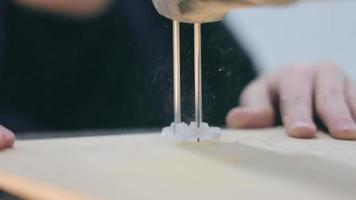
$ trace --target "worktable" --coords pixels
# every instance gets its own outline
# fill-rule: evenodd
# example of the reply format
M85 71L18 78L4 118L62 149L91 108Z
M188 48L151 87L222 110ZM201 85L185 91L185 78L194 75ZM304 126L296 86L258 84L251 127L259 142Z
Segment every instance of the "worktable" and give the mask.
M223 135L220 140L212 142L184 142L168 141L162 138L158 132L142 131L131 134L118 134L115 130L96 132L87 136L65 138L33 139L19 140L13 149L0 152L0 189L21 197L29 199L98 199L153 199L157 200L200 199L208 200L213 199L284 199L343 200L356 198L356 142L335 140L324 133L319 133L316 139L298 139L287 137L284 128L273 128L256 130L223 130Z

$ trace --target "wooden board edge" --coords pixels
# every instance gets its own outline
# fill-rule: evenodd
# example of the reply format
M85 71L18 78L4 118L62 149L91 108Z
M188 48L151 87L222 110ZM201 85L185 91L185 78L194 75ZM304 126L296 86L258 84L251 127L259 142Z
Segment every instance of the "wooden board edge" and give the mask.
M40 182L17 176L11 174L0 170L0 190L7 193L24 200L98 200L98 199L86 196L81 194L57 187L46 184Z

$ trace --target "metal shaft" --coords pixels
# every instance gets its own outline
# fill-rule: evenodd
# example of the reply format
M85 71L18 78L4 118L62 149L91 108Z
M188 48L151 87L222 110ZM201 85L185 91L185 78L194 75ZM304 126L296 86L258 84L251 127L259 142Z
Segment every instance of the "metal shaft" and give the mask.
M173 87L174 93L174 122L177 123L181 122L181 93L180 80L181 82L180 73L180 26L179 21L174 20L173 23L173 75L174 89Z
M201 62L201 24L199 23L195 23L194 26L194 70L195 90L195 120L197 124L197 128L199 128L202 121L202 85L201 76L202 72L201 67L202 63Z

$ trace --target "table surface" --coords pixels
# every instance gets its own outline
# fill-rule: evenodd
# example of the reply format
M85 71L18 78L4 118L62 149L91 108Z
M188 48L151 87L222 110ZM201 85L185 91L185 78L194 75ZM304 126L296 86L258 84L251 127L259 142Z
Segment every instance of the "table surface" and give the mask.
M158 132L142 131L135 131L135 134L121 134L129 131L115 131L87 132L80 135L93 135L71 138L39 139L19 140L14 148L0 153L0 189L5 190L9 188L16 192L28 187L40 191L49 190L53 194L60 194L64 191L74 194L72 199L87 199L82 196L94 199L220 199L241 199L320 199L324 200L335 199L356 199L356 142L335 140L323 133L318 133L318 137L312 140L289 138L282 128L254 130L223 130L223 135L218 141L210 142L179 142L163 140ZM105 136L95 136L98 132Z

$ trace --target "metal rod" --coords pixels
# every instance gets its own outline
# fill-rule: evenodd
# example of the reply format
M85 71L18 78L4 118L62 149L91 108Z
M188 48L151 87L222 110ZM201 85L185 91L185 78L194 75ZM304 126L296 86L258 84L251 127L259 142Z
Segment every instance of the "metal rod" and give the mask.
M174 88L173 86L174 94L174 122L176 123L180 123L181 121L181 93L180 80L181 82L180 73L180 26L179 21L173 20L173 76Z
M202 121L202 90L201 73L202 75L201 67L202 63L201 62L201 24L199 23L195 23L194 26L194 69L195 89L195 119L197 124L197 128L199 128Z

